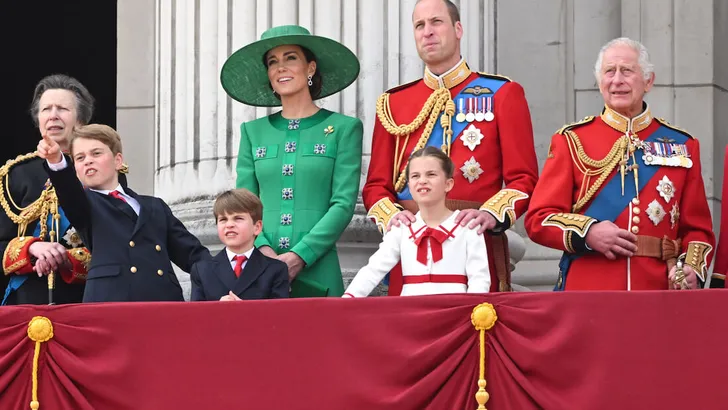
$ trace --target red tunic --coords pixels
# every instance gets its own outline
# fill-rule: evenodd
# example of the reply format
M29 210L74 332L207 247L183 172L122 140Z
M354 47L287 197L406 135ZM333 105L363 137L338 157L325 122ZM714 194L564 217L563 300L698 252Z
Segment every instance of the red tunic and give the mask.
M538 166L534 148L531 119L523 88L519 84L504 77L486 75L473 72L462 62L440 78L440 85L449 88L450 98L454 98L464 90L463 96L475 98L485 96L491 96L493 121L474 121L465 125L463 132L452 136L450 156L455 166L454 187L447 196L451 207L464 208L479 208L489 212L498 220L498 230L506 230L527 209L530 196L538 178ZM384 229L388 221L398 210L392 205L405 203L401 194L395 190L394 166L397 155L403 155L398 171L404 171L409 156L413 151L425 128L424 123L410 135L405 146L405 137L391 136L377 116L373 134L371 160L366 181L362 192L364 204L372 218ZM433 93L439 80L427 71L425 78L388 91L391 116L397 125L409 124L419 115L426 101ZM480 143L467 145L462 136L469 133ZM473 90L472 85L475 80L483 82L489 86ZM491 291L497 291L499 286L498 280L493 277ZM439 119L435 127L441 127ZM398 137L400 145L396 152ZM394 287L390 284L390 295Z
M584 162L577 160L579 147L569 135L573 132L578 138L587 157L597 160L605 158L617 141L630 129L640 141L652 139L661 151L666 146L669 154L683 154L683 161L692 160L692 167L678 166L640 165L638 182L644 184L636 197L619 197L619 190L612 192L611 203L624 205L613 213L616 217L612 221L618 226L642 237L638 241L639 253L648 249L644 245L649 239L668 247L678 244L661 238L681 241L680 249L674 249L673 258L685 251L685 263L693 267L704 281L714 242L711 218L702 177L698 140L653 118L647 108L645 112L631 121L606 108L602 115L565 128L553 135L547 161L533 195L526 219L526 229L531 239L545 246L565 251L567 256L578 256L571 264L568 272L560 271L559 286L566 276L564 288L568 290L602 289L607 290L625 290L668 289L668 274L667 257L637 256L610 261L602 254L588 250L585 244L585 237L590 225L599 221L584 215L599 195L608 195L602 192L609 182L605 182L579 211L572 208L599 177L598 173L585 180L583 171L594 170L596 166L583 166ZM634 171L627 169L623 184L635 192ZM616 184L621 178L618 164L610 173L606 181L617 177ZM676 135L683 140L682 144L666 137ZM641 158L647 153L639 149L634 153ZM672 253L667 250L656 248L657 252ZM673 155L675 162L681 157Z
M726 147L724 166L723 186L721 200L721 216L718 245L715 259L715 263L713 271L713 282L711 282L711 287L724 287L725 276L728 271L728 167L728 147Z

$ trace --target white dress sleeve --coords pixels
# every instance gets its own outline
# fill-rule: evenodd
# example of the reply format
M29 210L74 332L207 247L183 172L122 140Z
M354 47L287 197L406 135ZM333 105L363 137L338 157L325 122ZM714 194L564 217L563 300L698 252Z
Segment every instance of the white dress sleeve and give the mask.
M485 293L489 292L491 283L487 251L485 241L483 234L477 234L477 227L473 229L465 228L466 242L466 261L465 268L468 282L467 293Z
M371 292L392 269L400 262L401 256L401 246L402 230L407 228L403 224L399 227L393 226L389 232L385 234L381 243L378 249L370 258L368 264L360 269L346 290L344 297L367 297Z

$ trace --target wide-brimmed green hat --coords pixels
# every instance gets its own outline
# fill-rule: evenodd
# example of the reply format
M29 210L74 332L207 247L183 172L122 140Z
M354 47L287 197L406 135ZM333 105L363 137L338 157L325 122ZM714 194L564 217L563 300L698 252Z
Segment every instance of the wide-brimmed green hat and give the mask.
M306 48L314 54L317 64L317 70L322 78L321 93L315 98L323 98L343 90L356 80L360 67L357 57L345 46L329 38L313 35L305 28L294 25L272 27L261 35L261 39L238 50L230 56L224 64L221 71L221 83L223 88L231 98L248 105L265 107L280 106L282 102L273 95L264 61L265 54L273 48L284 45L298 45Z

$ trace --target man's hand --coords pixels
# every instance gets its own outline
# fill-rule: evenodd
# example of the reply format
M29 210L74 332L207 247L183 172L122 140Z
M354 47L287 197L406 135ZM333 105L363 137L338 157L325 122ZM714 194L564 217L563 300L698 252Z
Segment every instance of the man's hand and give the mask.
M475 209L466 209L460 211L454 222L464 227L469 223L468 228L472 229L478 226L481 226L478 230L478 234L482 234L487 230L492 230L496 225L496 219L488 212Z
M220 298L220 301L241 301L242 299L238 297L238 296L231 291L230 291L228 295L225 295Z
M71 265L66 249L59 243L54 243L38 241L31 244L28 251L33 256L38 259L37 260L34 265L34 269L39 277L50 273L50 271L56 271L60 268L69 268Z
M403 210L396 213L389 221L386 228L386 231L389 232L393 226L399 227L403 224L407 226L416 221L416 219L413 213L407 210Z
M37 151L39 157L48 160L52 164L59 164L62 160L62 154L61 149L59 144L47 135L43 135L42 139L38 142Z
M637 250L636 242L638 238L629 231L622 229L610 221L603 221L592 225L589 229L585 239L587 246L593 250L604 254L607 259L612 260L616 260L618 256L631 257Z
M294 252L287 252L278 256L277 259L285 263L288 267L289 282L293 281L303 268L305 266L305 262L301 258L301 257Z
M262 246L258 248L261 253L266 256L271 258L276 259L278 256L274 250L269 246Z
M689 289L698 289L698 283L697 274L692 267L688 265L683 265L683 273L685 274L685 278L688 284ZM674 289L681 290L680 282L675 283L675 277L677 266L673 266L669 273L668 277L669 285L670 289Z

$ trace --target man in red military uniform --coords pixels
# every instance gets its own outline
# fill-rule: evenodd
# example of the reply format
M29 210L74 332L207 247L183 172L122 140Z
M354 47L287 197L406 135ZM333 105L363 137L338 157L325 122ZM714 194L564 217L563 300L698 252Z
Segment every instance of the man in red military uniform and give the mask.
M461 225L480 226L480 232L488 231L486 238L491 269L491 291L510 291L510 276L508 265L507 239L504 233L526 209L538 176L538 168L534 147L530 115L522 86L504 77L473 72L460 55L460 42L463 32L458 10L452 2L444 0L419 0L413 12L414 33L418 52L426 66L424 78L389 90L378 99L372 146L372 155L367 178L362 194L369 215L384 232L393 224L413 222L417 208L406 185L404 171L411 153L425 146L437 146L447 153L456 165L455 186L448 196L448 206L452 209L465 209L459 217ZM389 295L398 295L402 285L401 271L395 270L390 274Z
M581 122L564 127L553 136L544 169L534 192L526 220L526 229L531 239L542 245L565 251L560 263L559 290L632 290L697 288L705 279L714 244L711 218L703 184L698 140L662 120L654 118L643 98L653 85L655 78L646 48L637 41L621 38L607 43L600 52L594 71L606 106L600 116L587 118Z
M722 193L721 200L721 218L718 244L715 263L713 270L710 286L712 288L725 288L725 277L728 272L728 167L728 146L726 148L724 163L724 172Z

